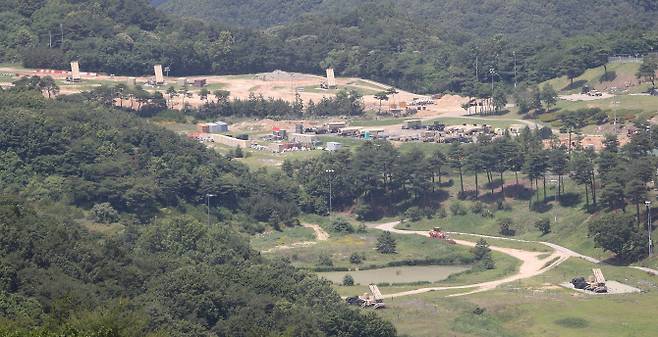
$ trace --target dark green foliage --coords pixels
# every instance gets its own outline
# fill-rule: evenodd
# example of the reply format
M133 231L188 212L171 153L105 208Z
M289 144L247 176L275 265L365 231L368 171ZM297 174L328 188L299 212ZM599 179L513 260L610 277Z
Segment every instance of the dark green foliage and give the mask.
M350 255L350 263L355 264L361 264L365 258L365 254L362 254L355 252Z
M479 239L472 251L477 261L481 260L491 255L491 250L489 247L489 245L485 239Z
M352 276L348 274L346 274L343 279L342 284L344 286L353 286L354 284L354 280Z
M415 206L411 207L404 212L404 218L414 222L419 221L421 220L423 215L421 210L419 207Z
M455 216L459 216L468 214L466 209L461 202L455 201L449 206L451 213Z
M329 255L325 254L321 254L318 258L318 265L320 266L324 266L329 267L333 266L333 261Z
M517 233L515 229L513 229L513 224L514 225L511 218L502 218L498 220L499 232L501 235L506 236L513 236Z
M635 261L643 257L647 254L647 245L648 239L645 231L639 230L634 220L632 215L621 213L610 213L604 215L597 219L590 221L588 228L590 237L594 240L596 246L615 253L620 260L628 262Z
M377 240L376 247L377 251L382 254L392 254L396 253L396 241L393 237L391 233L386 231L380 235Z
M354 229L353 225L346 220L342 218L337 218L337 219L333 221L332 226L333 231L340 233L353 233Z
M550 220L546 218L542 218L542 219L536 221L534 225L542 234L543 235L545 235L551 232Z

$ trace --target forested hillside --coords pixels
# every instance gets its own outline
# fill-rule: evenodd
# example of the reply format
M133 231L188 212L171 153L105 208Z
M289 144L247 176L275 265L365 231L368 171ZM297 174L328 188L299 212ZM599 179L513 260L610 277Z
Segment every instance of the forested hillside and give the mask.
M497 0L481 1L440 0L424 1L414 0L386 1L359 0L355 1L335 0L305 0L283 1L261 0L235 1L229 0L162 0L151 2L166 12L201 18L249 28L266 28L273 25L292 23L309 13L332 17L362 6L366 4L373 7L387 7L394 3L398 9L411 18L420 19L447 32L459 34L473 34L489 36L498 33L512 34L516 39L530 40L537 38L550 39L579 34L613 30L630 26L650 24L653 18L652 11L658 10L658 5L653 1L642 0L602 1L591 0L579 1L574 0L524 1Z
M0 226L0 336L318 336L347 334L351 336L395 336L395 331L390 324L347 308L327 283L293 268L286 261L267 261L251 249L242 233L259 230L251 225L266 220L275 227L290 221L296 213L296 190L283 175L271 176L265 172L249 173L243 166L127 113L91 103L82 103L85 97L71 96L60 102L45 101L39 92L20 86L0 94ZM211 227L205 223L205 193L214 193Z
M492 78L501 85L510 86L514 81L532 84L564 74L578 75L587 68L600 66L610 54L642 54L658 49L658 33L655 28L656 9L653 2L608 1L562 2L524 2L494 1L478 6L479 2L454 1L423 3L410 0L401 4L388 2L296 2L288 7L270 2L239 2L224 5L216 2L184 3L193 13L177 12L170 17L156 10L145 0L136 1L118 0L99 3L94 1L29 1L1 0L0 60L4 62L20 62L29 67L67 67L68 60L79 59L84 70L133 75L150 74L154 62L171 66L172 75L255 73L277 69L321 74L326 66L334 66L339 74L368 78L420 93L457 92L473 95L484 95ZM254 15L254 21L267 22L264 18L291 17L306 11L309 6L310 14L264 31L232 27L234 20L218 18L214 20L181 18L181 14L213 13L215 8L233 17L245 18L244 11ZM312 14L319 5L328 8L320 15Z

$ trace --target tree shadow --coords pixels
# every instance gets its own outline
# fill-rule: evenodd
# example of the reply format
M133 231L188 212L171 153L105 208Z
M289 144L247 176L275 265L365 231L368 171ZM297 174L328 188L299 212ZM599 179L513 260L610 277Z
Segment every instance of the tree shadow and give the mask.
M529 200L534 196L534 191L521 184L516 184L505 187L505 196L519 200Z
M533 202L531 208L531 210L539 213L544 213L548 212L553 209L553 205L546 202Z
M578 80L571 83L569 84L562 89L561 90L561 91L565 91L577 89L582 87L588 82L585 80Z
M569 193L564 193L559 196L558 201L561 207L572 207L577 205L581 203L582 201L582 197L580 194L571 192Z

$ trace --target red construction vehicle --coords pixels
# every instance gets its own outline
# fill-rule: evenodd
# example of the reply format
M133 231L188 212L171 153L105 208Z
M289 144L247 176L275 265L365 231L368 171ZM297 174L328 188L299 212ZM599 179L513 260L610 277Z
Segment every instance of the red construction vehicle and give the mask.
M456 244L456 242L450 238L448 234L447 233L442 231L440 227L434 227L429 233L429 237L436 239L443 240L451 244Z

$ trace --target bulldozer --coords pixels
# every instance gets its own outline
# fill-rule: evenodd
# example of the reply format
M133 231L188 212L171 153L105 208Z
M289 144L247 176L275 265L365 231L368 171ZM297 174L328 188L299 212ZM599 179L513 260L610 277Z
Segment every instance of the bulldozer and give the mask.
M443 240L451 244L456 244L456 242L450 238L450 236L439 227L434 227L429 233L429 237L435 239Z

